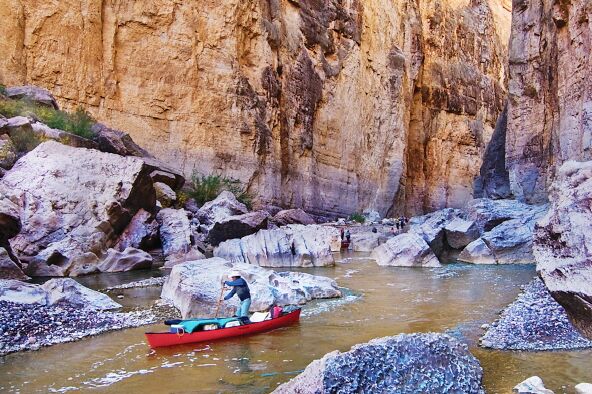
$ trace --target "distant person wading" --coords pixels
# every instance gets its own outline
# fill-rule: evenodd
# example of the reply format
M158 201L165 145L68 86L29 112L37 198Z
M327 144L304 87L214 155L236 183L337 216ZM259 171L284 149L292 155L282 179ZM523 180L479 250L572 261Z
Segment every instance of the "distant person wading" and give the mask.
M240 308L237 312L237 316L243 318L247 317L248 319L248 314L251 303L251 297L249 288L247 282L242 278L240 273L236 271L230 272L229 278L232 281L224 281L224 285L232 287L232 289L224 298L224 300L229 300L236 294L241 302Z

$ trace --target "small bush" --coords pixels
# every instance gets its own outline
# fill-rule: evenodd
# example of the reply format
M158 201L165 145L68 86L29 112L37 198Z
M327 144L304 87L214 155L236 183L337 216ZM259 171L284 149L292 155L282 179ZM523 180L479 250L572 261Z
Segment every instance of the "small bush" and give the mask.
M57 110L53 108L37 105L26 100L14 100L9 99L5 100L0 100L0 114L6 117L12 117L22 115L31 114L50 127L68 132L84 138L92 138L94 135L91 129L96 122L84 109L80 107L73 113Z
M32 129L28 128L22 128L22 127L14 132L12 132L10 137L15 148L19 153L26 153L31 151L36 148L39 144L43 142L43 139L35 133Z
M0 84L0 94L5 95L6 95L6 86L2 84Z
M206 202L214 199L223 191L228 191L234 194L237 199L251 209L252 197L247 191L245 187L240 180L223 176L218 174L205 175L198 172L194 171L191 177L191 181L188 186L187 195L190 197L195 199L198 205L202 205Z
M354 213L350 215L349 219L352 221L357 222L363 224L365 221L366 220L364 216L358 213Z

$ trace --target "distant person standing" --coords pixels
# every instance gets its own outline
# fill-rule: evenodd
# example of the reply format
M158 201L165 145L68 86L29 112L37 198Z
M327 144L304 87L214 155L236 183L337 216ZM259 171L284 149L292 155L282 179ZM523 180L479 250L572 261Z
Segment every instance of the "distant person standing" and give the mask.
M345 233L345 236L348 243L350 242L351 238L351 234L348 228Z

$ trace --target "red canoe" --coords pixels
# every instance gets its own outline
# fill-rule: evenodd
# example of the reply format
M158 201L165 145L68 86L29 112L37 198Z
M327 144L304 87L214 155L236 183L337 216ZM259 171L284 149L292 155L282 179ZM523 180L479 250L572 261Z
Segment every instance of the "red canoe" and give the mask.
M298 321L300 316L300 308L291 312L270 320L238 326L207 331L200 331L192 333L173 333L169 332L149 333L144 333L151 348L163 347L191 343L210 341L226 338L241 336L259 333L290 325Z

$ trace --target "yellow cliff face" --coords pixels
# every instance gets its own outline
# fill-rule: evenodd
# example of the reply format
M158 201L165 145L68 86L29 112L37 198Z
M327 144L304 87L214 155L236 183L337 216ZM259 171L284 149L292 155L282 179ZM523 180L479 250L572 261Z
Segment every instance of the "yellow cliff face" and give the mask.
M243 179L264 204L301 207L315 213L348 213L369 208L385 213L414 213L446 206L459 206L471 197L472 183L503 102L510 12L507 0L402 1L388 0L324 0L196 1L156 0L133 2L115 0L100 2L67 0L55 2L0 0L0 15L5 22L0 27L0 82L8 85L35 84L51 89L63 107L86 106L99 120L130 133L136 142L167 163L189 173L194 169L204 172L219 171Z

